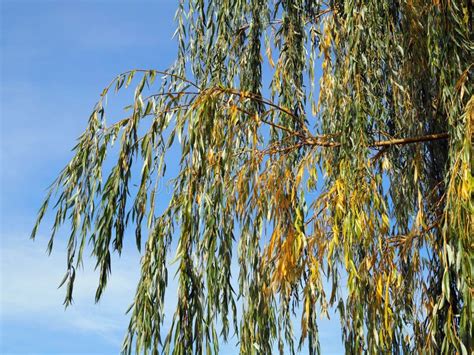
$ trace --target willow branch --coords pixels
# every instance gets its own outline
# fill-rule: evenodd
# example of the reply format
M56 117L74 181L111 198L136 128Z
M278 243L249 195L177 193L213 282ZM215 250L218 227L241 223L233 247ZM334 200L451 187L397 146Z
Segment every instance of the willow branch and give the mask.
M436 134L432 134L423 136L404 138L381 141L376 142L369 147L380 147L396 145L404 145L412 143L441 140L448 139L450 135L447 133L440 133Z
M298 132L276 123L267 120L263 118L264 117L268 114L274 110L275 109L271 109L263 113L262 117L259 117L258 118L258 122L266 124L274 128L279 129L288 133L294 136L305 139L304 138L306 137L300 132ZM236 109L241 112L249 116L255 116L252 113L237 106L236 105Z
M305 21L305 26L309 23L316 23L317 20L321 17L329 13L334 10L332 8L328 8L324 10L322 10L318 13L312 18L308 20ZM252 23L246 23L241 26L241 27L237 29L237 34L242 32L245 31L250 28L251 24ZM283 23L283 19L274 19L276 20L269 21L267 24L271 26L284 24Z
M404 145L414 143L426 142L429 141L444 140L449 138L449 133L438 133L436 134L431 134L422 136L394 139L385 140L381 141L377 141L373 143L368 145L369 148L382 147L397 145ZM321 140L317 138L307 139L306 145L312 146L331 147L340 147L341 143L337 142L333 142Z
M393 246L399 246L403 244L411 241L415 238L421 237L439 226L440 222L441 221L437 220L432 224L423 228L419 231L404 235L395 235L388 238L388 243L392 245Z

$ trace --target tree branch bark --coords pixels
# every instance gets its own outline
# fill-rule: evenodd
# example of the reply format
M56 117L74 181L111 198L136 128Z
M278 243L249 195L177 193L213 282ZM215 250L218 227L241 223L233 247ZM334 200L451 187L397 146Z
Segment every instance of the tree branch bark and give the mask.
M386 140L381 141L377 141L373 143L368 146L370 148L380 147L384 147L396 145L404 145L413 143L417 143L429 141L443 140L449 138L449 134L445 132L446 133L440 133L421 136ZM320 140L316 137L317 138L311 138L307 141L306 145L314 146L329 147L337 147L341 146L341 143L337 142L324 141Z

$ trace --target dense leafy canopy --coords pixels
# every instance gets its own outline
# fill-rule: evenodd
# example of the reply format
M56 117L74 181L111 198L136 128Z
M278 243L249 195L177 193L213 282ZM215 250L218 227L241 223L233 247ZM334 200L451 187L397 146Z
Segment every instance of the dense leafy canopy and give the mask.
M141 263L141 276L130 312L131 318L123 352L218 353L219 343L236 333L241 354L271 353L275 346L282 352L293 352L307 346L312 354L319 352L317 319L337 307L347 353L423 352L466 353L472 349L473 291L473 220L472 131L474 122L473 73L473 6L470 0L329 0L180 0L176 14L178 49L178 60L168 71L134 70L120 75L104 90L75 149L75 155L58 177L41 209L33 237L51 199L55 200L56 215L50 249L58 227L68 220L71 226L67 255L66 304L71 302L76 268L81 264L86 243L90 242L100 276L96 299L100 298L110 273L112 253L121 252L128 225L135 225L137 247L145 246ZM169 334L162 334L165 295L172 246L176 247L179 286L177 307ZM128 117L107 123L105 101L109 91L127 88L136 78L138 82ZM173 193L166 210L157 212L158 187L166 169L166 153L180 146L179 172L172 181ZM108 160L116 162L110 170L106 168Z

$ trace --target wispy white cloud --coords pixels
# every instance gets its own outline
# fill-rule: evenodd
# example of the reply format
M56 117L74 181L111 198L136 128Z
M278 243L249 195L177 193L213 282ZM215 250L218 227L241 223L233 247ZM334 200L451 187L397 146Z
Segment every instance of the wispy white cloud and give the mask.
M119 347L129 317L124 313L132 301L139 271L139 255L130 253L115 261L114 269L104 296L98 305L94 303L94 295L98 277L91 267L91 262L87 263L84 270L78 272L77 280L74 291L74 304L65 310L62 304L65 289L56 289L64 270L64 253L54 253L49 258L45 255L43 242L34 244L30 241L25 242L25 238L18 238L15 243L12 238L8 238L8 243L3 243L1 254L2 263L1 282L1 298L0 315L2 326L7 326L10 321L30 323L36 323L42 327L49 327L53 329L75 329L75 331L91 333ZM5 242L5 236L1 237Z
M4 327L11 321L28 324L35 323L39 327L46 327L52 330L65 329L90 335L91 339L100 338L119 351L130 316L123 314L132 302L140 268L138 254L131 252L113 260L112 276L103 298L99 304L95 304L93 299L99 276L94 272L92 259L85 262L85 269L78 273L74 295L74 304L65 311L62 305L65 290L56 288L63 275L65 263L64 245L58 244L49 258L44 254L46 239L41 237L34 243L23 237L16 239L8 238L1 251L2 269L0 313L1 323ZM320 319L319 326L321 346L323 353L332 354L342 353L341 335L338 316L332 312L331 320ZM169 270L170 278L166 295L164 332L168 331L176 305L178 282L174 277L177 265L171 265ZM235 350L236 339L232 339L229 344L223 346L223 352ZM295 320L295 332L299 334L299 321ZM234 265L234 273L239 272Z

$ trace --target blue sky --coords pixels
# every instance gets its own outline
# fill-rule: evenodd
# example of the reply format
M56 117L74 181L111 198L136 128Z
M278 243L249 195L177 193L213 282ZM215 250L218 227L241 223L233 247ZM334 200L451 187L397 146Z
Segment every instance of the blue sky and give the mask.
M132 248L114 260L112 278L101 302L96 305L93 300L98 278L88 263L78 277L75 289L74 305L66 310L62 305L64 289L56 289L63 275L65 266L65 243L57 243L52 255L48 258L45 252L48 228L51 224L51 214L46 219L37 241L29 241L29 234L47 187L70 158L74 142L84 128L91 110L103 87L117 74L132 68L166 68L173 62L176 51L173 39L175 1L169 0L81 0L1 0L0 58L1 64L0 99L1 116L0 197L1 286L0 321L0 353L30 353L47 354L56 353L113 354L118 353L128 320L124 313L133 298L139 267L139 254ZM333 354L342 353L338 320L320 322L322 353ZM167 298L168 302L167 311L172 312L175 288L172 282ZM232 344L223 349L223 353L233 354L238 350ZM110 106L123 107L120 96Z

